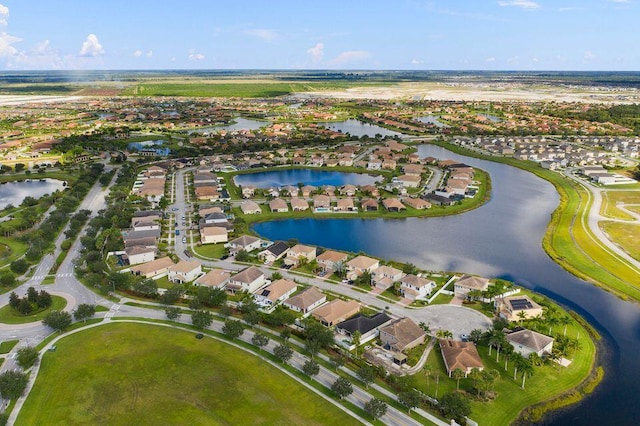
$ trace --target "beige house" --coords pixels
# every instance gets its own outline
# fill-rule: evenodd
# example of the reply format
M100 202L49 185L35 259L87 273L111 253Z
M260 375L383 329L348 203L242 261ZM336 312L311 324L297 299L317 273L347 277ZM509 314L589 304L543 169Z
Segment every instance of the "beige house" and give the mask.
M351 198L344 198L342 199L338 199L336 203L336 207L333 208L334 212L356 212L359 210L358 209L355 205L354 200Z
M133 246L125 248L126 259L127 259L130 265L134 265L153 261L155 258L156 247L137 246Z
M439 342L441 352L449 378L454 370L459 369L463 371L466 377L475 367L476 369L483 370L484 366L474 343L440 339Z
M240 206L241 210L244 214L261 214L262 212L261 208L260 207L256 202L249 200L243 202Z
M414 175L401 175L394 179L402 183L404 187L409 188L416 188L420 186L421 179L419 175L418 176Z
M275 305L289 298L297 289L297 285L295 282L285 279L280 279L275 281L255 294L254 297L257 304L267 308Z
M272 213L273 212L288 212L288 206L285 200L284 200L280 198L276 198L270 201L269 202L269 207Z
M233 251L246 250L244 251L250 252L257 249L261 247L261 241L259 238L247 235L243 235L236 238L228 243L229 248Z
M486 278L468 275L464 275L456 281L454 285L454 291L456 295L461 295L466 296L469 291L476 290L483 291L487 290L490 281Z
M388 211L393 212L398 212L402 210L406 210L406 207L396 198L388 198L382 200L383 207Z
M429 296L436 286L435 282L412 274L408 274L400 279L400 289L404 297L413 300L424 299Z
M214 201L220 199L220 194L215 186L203 186L195 188L195 195L198 200L207 201Z
M196 279L193 284L197 286L203 286L219 288L224 288L232 275L228 272L223 270L217 269L212 269L204 275Z
M526 295L521 295L519 296L513 296L496 299L496 310L500 316L510 321L520 321L525 319L529 319L542 316L543 312L542 307Z
M316 258L316 247L309 246L298 244L288 250L288 252L283 262L287 265L298 265L303 258L308 262Z
M283 302L284 306L295 311L305 314L326 302L326 296L315 287L311 287L296 295L291 297Z
M317 212L330 212L331 210L331 204L330 197L326 195L318 195L313 198L314 211Z
M382 343L385 348L390 349L397 352L401 352L407 350L424 343L426 334L422 328L421 328L410 319L405 317L394 321L379 330L379 336Z
M337 263L345 263L349 256L345 253L330 250L326 250L326 251L319 255L316 259L320 268L324 271L335 272Z
M431 207L431 203L427 201L420 198L412 198L408 197L403 199L402 202L407 205L415 209L419 210L428 209Z
M524 329L507 334L506 337L507 341L513 346L514 350L522 355L526 358L528 358L530 354L535 353L540 356L544 355L546 353L551 353L553 346L554 339L548 336L527 329Z
M360 255L346 263L347 279L354 280L359 276L366 271L367 272L372 273L373 270L379 267L379 260L371 258L365 256Z
M228 230L225 228L212 226L214 227L203 227L200 231L201 244L211 244L224 243L228 241Z
M170 266L168 269L168 277L169 281L176 283L185 283L194 281L196 278L202 274L202 271L200 262L196 260L189 261L181 260L178 264Z
M325 325L330 327L345 320L346 319L358 313L361 305L355 300L345 301L338 299L334 299L334 300L316 309L312 312L312 316Z
M400 270L389 266L384 265L374 269L371 273L371 284L376 287L384 290L392 286L394 283L399 281L405 274Z
M265 284L266 282L265 276L260 269L252 266L231 277L226 287L228 289L233 292L242 291L253 293Z
M309 209L309 205L307 201L303 199L295 197L291 197L290 201L292 209L294 212L301 211L305 211Z
M130 270L133 274L142 276L146 278L158 279L167 275L169 267L174 265L173 260L167 256L146 263L133 266Z

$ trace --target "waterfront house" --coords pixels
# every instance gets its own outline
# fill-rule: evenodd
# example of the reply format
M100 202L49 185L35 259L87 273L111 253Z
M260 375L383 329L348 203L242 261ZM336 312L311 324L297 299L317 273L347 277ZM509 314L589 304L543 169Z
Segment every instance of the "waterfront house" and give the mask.
M409 273L400 279L400 290L405 298L412 300L424 299L429 296L436 286L435 282Z
M428 209L431 207L431 203L427 201L420 198L415 198L407 197L402 200L403 203L415 209L420 210Z
M365 272L372 273L373 270L379 267L379 261L376 259L361 255L360 255L347 262L346 266L347 272L347 279L354 280Z
M243 213L248 215L253 214L261 214L262 212L261 208L260 207L256 202L249 200L248 200L241 203L240 207Z
M272 213L273 212L288 212L288 206L285 200L284 200L280 198L276 198L270 201L269 202L269 207Z
M307 201L303 199L295 197L291 197L290 201L292 209L294 212L305 211L309 209L309 205Z
M359 210L355 206L354 202L352 198L341 198L343 199L338 199L336 203L336 207L334 207L334 212L356 212Z
M244 235L229 242L229 248L235 252L240 250L244 250L248 252L255 250L260 248L261 243L260 239L252 236Z
M313 200L314 207L314 211L317 213L330 212L331 210L331 206L330 197L325 195L316 195Z
M495 303L498 315L510 321L520 321L524 319L529 319L542 316L543 312L542 307L526 295L518 295L516 296L504 297L496 298Z
M309 246L298 244L288 250L285 258L283 262L287 265L297 266L304 260L305 263L309 262L316 258L316 247Z
M475 290L482 291L486 291L489 285L489 280L486 278L475 276L468 275L464 275L456 281L454 285L454 291L456 295L466 296L469 291Z
M259 259L266 263L272 263L281 258L284 257L289 250L289 246L285 243L281 241L277 241L266 249L262 251L257 255Z
M378 202L376 199L368 198L363 198L361 201L361 209L364 211L377 211L378 209Z
M344 264L349 256L345 253L339 252L331 250L325 250L322 254L318 255L316 259L320 268L324 271L329 272L335 272L336 266L340 263Z
M385 290L390 287L396 282L400 281L404 274L401 270L388 266L384 265L374 269L371 273L371 284L376 287Z
M507 334L506 337L507 341L511 344L515 352L519 353L527 359L533 352L540 356L551 353L553 347L554 339L550 337L534 331L526 329L520 329Z
M466 377L473 369L483 370L484 366L474 343L470 342L454 341L452 340L440 339L439 342L442 357L444 361L447 372L450 378L454 370L458 369L462 370Z
M396 198L389 198L381 200L384 207L387 211L394 212L399 212L402 210L406 210L406 207Z

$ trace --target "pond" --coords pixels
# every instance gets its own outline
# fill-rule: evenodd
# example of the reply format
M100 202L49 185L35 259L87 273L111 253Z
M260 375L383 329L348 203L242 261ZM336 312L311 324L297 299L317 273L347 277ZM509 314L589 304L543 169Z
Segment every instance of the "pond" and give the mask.
M296 238L303 243L357 252L363 251L376 256L410 262L430 270L459 271L507 279L544 294L585 317L603 336L601 357L605 366L605 379L595 392L580 404L558 414L548 421L556 425L579 424L634 424L637 418L636 406L640 387L640 310L637 304L626 302L568 273L549 258L542 248L541 243L551 213L558 205L559 197L551 184L530 173L506 165L458 155L437 146L425 145L418 148L419 155L459 161L488 171L492 180L492 199L477 209L460 215L430 218L388 219L310 219L273 221L255 224L253 228L257 233L273 240Z
M130 150L139 151L143 149L153 148L158 155L167 155L170 153L170 149L162 145L169 142L165 140L146 140L148 141L133 142L129 143L126 147Z
M196 128L198 129L189 130L189 134L197 133L200 134L206 134L213 133L221 131L227 131L227 132L243 130L256 130L266 126L270 123L269 122L250 119L245 118L241 117L237 117L232 120L235 122L227 125L217 126L211 126Z
M448 125L439 121L439 116L429 115L427 116L416 117L416 120L427 124L432 124L436 126L436 127L443 128L449 127Z
M386 129L380 126L363 122L355 119L348 119L348 120L336 122L319 122L318 125L323 126L332 130L341 132L342 133L348 133L352 136L358 137L367 136L374 138L376 134L380 134L382 137L389 136L391 137L396 136L405 136L404 134Z
M50 194L58 190L64 190L65 186L65 182L54 179L31 179L29 180L9 182L0 184L0 209L4 208L8 205L18 206L28 195L36 199L48 194Z
M338 187L347 184L358 185L363 185L374 184L382 179L380 176L374 176L366 174L340 172L310 169L282 169L255 173L241 174L234 177L234 181L238 186L247 185L253 185L260 188L279 187L287 185L291 185L295 186L299 183L306 185L312 185L318 187L324 185L330 185Z

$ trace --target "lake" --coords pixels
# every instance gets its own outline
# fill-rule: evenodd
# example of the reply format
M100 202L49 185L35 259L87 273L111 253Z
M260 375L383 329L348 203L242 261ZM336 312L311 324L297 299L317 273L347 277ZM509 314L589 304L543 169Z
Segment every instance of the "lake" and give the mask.
M427 124L432 124L436 126L436 127L443 128L450 127L440 121L438 116L429 115L427 116L416 117L416 120Z
M352 136L358 137L367 136L374 138L377 133L383 136L401 136L399 137L406 136L401 133L389 130L380 126L363 122L355 119L349 119L341 122L319 122L318 125L323 126L332 130L341 132L342 133L348 133Z
M234 177L234 182L238 185L253 185L259 188L279 187L287 185L291 185L295 186L299 183L316 186L329 185L338 187L346 184L361 185L374 184L381 179L381 177L364 174L340 172L309 169L282 169L255 173L241 174Z
M237 117L233 119L234 123L226 125L220 126L211 126L196 128L198 129L189 130L189 134L197 133L202 134L206 134L218 132L223 131L232 132L230 131L249 130L256 130L266 126L270 123L269 122L250 119L248 119L241 117Z
M172 151L168 148L163 146L168 141L164 140L146 140L148 141L132 142L127 145L127 148L130 150L139 151L143 149L149 148L153 148L158 155L168 155Z
M51 179L30 179L32 180L17 181L0 184L0 210L11 204L17 207L28 196L39 198L47 194L50 194L58 190L64 190L64 182L59 180Z
M568 273L549 258L542 248L541 243L551 213L557 206L559 197L551 184L525 171L502 164L462 156L433 145L423 145L418 148L419 155L459 161L488 171L491 176L493 190L491 200L479 208L461 215L433 218L387 219L308 219L275 221L255 224L253 230L271 240L296 238L303 243L357 252L361 250L376 256L411 262L425 269L460 271L512 280L518 284L546 295L565 307L576 311L591 323L603 337L601 357L605 365L605 379L595 392L578 405L557 413L547 423L556 425L579 424L633 424L638 417L636 406L640 389L640 311L637 304L626 302Z
M487 119L492 122L499 122L503 120L499 117L491 114L483 113L478 114L478 115Z

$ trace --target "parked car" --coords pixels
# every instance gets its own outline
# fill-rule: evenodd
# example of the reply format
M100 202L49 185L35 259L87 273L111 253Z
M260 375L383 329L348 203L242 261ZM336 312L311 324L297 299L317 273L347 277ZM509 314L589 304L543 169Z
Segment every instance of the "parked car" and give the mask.
M182 239L182 243L186 243L187 241L186 237L183 237Z

